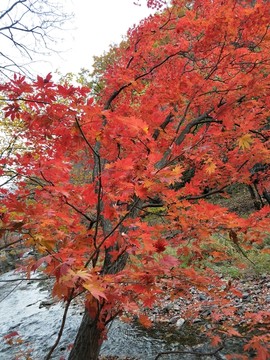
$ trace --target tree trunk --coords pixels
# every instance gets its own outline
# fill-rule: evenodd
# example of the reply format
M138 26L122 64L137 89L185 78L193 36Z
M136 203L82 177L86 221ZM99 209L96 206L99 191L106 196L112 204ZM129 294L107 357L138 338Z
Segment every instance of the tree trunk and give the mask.
M262 208L262 204L259 198L259 195L256 188L253 183L253 187L252 185L248 185L249 190L251 195L251 199L252 198L255 210L260 210Z
M91 319L87 310L86 309L80 325L75 341L74 345L70 353L68 360L97 360L98 358L102 342L101 332L98 328L98 320L93 320Z
M85 312L76 337L74 345L70 354L68 360L97 360L100 350L102 343L102 332L98 326L99 317L97 316L94 320L90 317L86 308ZM113 261L110 252L114 249L118 248L117 242L115 245L109 248L105 249L105 257L102 269L100 272L102 275L107 274L115 274L124 269L126 265L128 258L128 253L124 251L117 259ZM136 217L141 205L143 202L141 200L137 199L134 204L138 206L133 208L129 215L131 217ZM110 222L106 220L102 219L102 223L104 232L106 234L110 233L112 227ZM122 227L122 228L124 232L124 228Z

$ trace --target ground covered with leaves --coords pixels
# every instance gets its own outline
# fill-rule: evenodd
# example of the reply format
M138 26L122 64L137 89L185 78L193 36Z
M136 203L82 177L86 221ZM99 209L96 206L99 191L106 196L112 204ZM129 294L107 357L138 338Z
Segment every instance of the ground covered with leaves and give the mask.
M196 353L200 352L202 357L203 350L198 349L199 345L207 342L207 334L211 331L215 331L218 323L222 329L222 324L226 319L222 318L213 320L213 314L215 309L210 299L202 292L192 287L191 292L193 296L189 299L179 298L172 302L169 295L164 300L162 307L146 311L152 321L154 332L163 329L163 336L173 343L178 341L180 346L186 346L189 352L190 359L197 359ZM270 275L262 275L249 274L237 279L230 279L231 285L235 287L239 292L239 296L234 296L230 298L234 310L229 316L232 323L235 321L235 331L228 334L221 335L220 343L214 335L213 340L213 345L212 350L207 353L205 358L211 359L210 353L220 348L219 355L213 355L213 358L225 359L225 355L232 356L232 352L236 352L243 342L248 339L248 330L252 323L254 316L260 317L265 312L270 312ZM247 350L242 354L251 360L256 356L252 349ZM101 356L99 360L114 360L120 358L113 356ZM193 320L186 320L185 313L194 312ZM159 358L161 359L167 359L165 355ZM259 327L256 331L260 332ZM127 357L125 360L132 359ZM194 348L194 354L191 353Z

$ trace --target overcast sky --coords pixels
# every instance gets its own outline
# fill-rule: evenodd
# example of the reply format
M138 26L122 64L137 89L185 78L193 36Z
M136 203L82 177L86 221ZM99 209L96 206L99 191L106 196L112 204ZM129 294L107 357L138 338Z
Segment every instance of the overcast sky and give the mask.
M77 72L83 67L90 68L93 55L100 55L109 48L109 45L113 43L119 43L129 28L150 14L150 10L145 5L145 1L141 1L143 6L138 6L134 5L134 0L61 0L65 6L65 10L74 12L75 17L73 23L66 24L72 30L60 32L60 36L64 38L59 44L60 54L54 54L46 59L46 63L34 65L35 72L45 75L49 72L54 72L57 68L64 74L68 72Z

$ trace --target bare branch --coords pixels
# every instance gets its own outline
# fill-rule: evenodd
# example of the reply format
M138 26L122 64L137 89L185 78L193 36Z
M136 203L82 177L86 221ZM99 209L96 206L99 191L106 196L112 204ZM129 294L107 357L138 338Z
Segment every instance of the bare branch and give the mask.
M50 277L44 277L42 278L18 278L6 280L0 280L0 283L6 283L13 282L22 281L20 282L25 281L45 281L50 279Z
M62 30L64 23L71 19L72 15L66 13L59 3L55 3L50 0L10 0L6 9L0 11L0 38L3 50L0 54L1 63L0 68L0 73L9 78L12 72L18 70L26 75L30 76L30 71L27 65L20 62L22 58L34 59L34 55L47 53L48 55L53 51L50 46L57 41L57 35L55 30Z
M0 301L0 303L6 299L11 293L13 293L22 282L21 280L19 283L15 285L15 287L4 296Z
M45 359L45 360L49 360L55 349L59 343L62 336L66 320L68 311L69 308L72 300L73 300L74 288L72 289L67 302L65 308L59 332L57 338L55 342L51 348Z

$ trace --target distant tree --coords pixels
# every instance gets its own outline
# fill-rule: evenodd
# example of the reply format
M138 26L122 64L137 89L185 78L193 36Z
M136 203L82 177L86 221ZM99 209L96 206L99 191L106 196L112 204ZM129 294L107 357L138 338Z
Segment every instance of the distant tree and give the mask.
M71 15L64 11L59 2L47 0L2 0L0 11L0 39L1 43L0 60L0 75L11 78L13 73L18 72L29 75L31 73L29 63L37 59L37 55L48 53L56 49L55 44L61 30L66 22L71 19Z
M257 352L257 359L264 360L269 356L269 311L242 314L231 302L232 297L242 296L232 282L220 277L215 265L226 258L231 261L231 254L216 246L218 236L244 253L255 246L260 246L269 235L270 206L264 203L261 209L243 217L227 208L209 202L209 195L230 196L225 190L232 185L251 184L251 171L257 163L266 164L263 175L259 180L261 188L270 191L268 119L270 115L269 89L270 59L269 30L270 17L268 1L257 1L255 7L248 1L193 0L172 0L169 8L145 20L128 33L128 44L122 48L100 78L103 87L96 98L87 86L75 87L69 84L54 84L50 75L30 83L23 77L18 77L0 87L10 101L3 110L5 118L17 123L12 136L24 143L24 149L12 148L12 153L1 158L2 176L14 177L17 189L13 192L1 187L1 231L20 233L25 245L36 249L40 259L28 259L25 268L29 273L39 268L54 279L53 294L67 304L58 337L47 358L51 356L61 336L70 304L77 296L84 296L85 312L69 358L73 360L97 360L107 325L117 316L136 314L143 326L151 326L146 309L162 304L164 298L191 297L192 286L206 293L211 307L211 332L216 344L231 335L240 336L246 343L241 359L248 359L250 348ZM145 218L157 206L163 207L152 222ZM198 316L199 305L186 313L187 318ZM245 267L246 257L234 266ZM238 326L242 320L244 332L240 335Z

